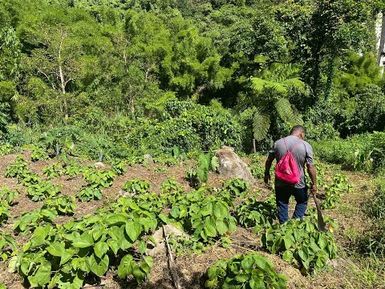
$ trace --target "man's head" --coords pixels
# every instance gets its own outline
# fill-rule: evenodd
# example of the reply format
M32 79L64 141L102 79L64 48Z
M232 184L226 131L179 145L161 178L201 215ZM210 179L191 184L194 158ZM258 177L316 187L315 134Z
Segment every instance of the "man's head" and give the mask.
M290 134L294 136L296 136L302 139L303 140L305 136L305 129L304 127L300 125L295 125L297 126L294 126L291 130Z

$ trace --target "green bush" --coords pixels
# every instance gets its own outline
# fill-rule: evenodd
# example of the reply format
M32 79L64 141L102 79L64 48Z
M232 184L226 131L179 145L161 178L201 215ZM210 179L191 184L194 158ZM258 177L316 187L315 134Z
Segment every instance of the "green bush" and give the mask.
M150 188L150 183L144 180L134 179L128 181L124 184L122 189L127 192L133 194L141 194L148 193Z
M249 253L251 254L239 255L234 257L229 260L219 260L207 270L207 280L205 283L205 288L213 289L240 288L276 289L286 289L286 279L282 274L278 274L272 264L264 257L256 253Z
M200 241L207 242L217 239L229 233L233 232L236 228L236 220L230 213L230 209L227 203L213 196L207 196L205 191L199 190L180 195L178 198L174 199L170 213L171 218L181 223L183 227L187 232L192 234L194 238Z
M385 132L376 132L371 134L358 135L347 139L341 139L313 142L314 149L317 155L324 160L332 163L341 164L345 169L360 170L371 172L378 172L385 168Z
M278 224L274 225L266 230L262 237L262 241L263 247L271 253L281 255L284 260L294 265L301 270L301 273L305 275L319 270L325 267L328 260L336 257L337 247L333 235L329 232L318 232L316 217L309 217L302 220L290 220L282 225Z
M258 201L254 198L250 198L245 201L236 207L236 217L240 225L246 228L253 228L258 233L261 229L271 227L273 223L276 218L276 207L270 202L266 201L264 202Z

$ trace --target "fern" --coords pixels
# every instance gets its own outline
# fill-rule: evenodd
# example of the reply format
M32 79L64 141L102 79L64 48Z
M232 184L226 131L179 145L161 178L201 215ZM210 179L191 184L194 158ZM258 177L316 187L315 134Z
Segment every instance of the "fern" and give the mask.
M294 118L294 112L290 103L286 98L281 98L277 100L274 105L279 117L286 123L293 122Z
M254 114L253 121L253 133L255 140L259 142L266 138L267 135L269 131L271 122L269 116L265 114L263 114L258 111Z
M277 63L272 65L269 69L264 71L257 77L251 78L251 86L254 92L252 103L254 104L258 111L253 115L253 132L255 140L260 141L266 138L272 125L271 120L271 115L278 115L278 120L283 122L286 125L302 124L303 122L300 115L294 110L288 99L290 94L293 93L307 95L309 92L309 88L299 77L299 67L289 64L281 64ZM277 125L275 121L273 125Z

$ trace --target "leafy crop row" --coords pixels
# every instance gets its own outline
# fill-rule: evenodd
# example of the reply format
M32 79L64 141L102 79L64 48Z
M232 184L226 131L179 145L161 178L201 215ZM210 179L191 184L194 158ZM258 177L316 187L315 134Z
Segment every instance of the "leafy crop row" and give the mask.
M318 231L317 225L315 217L310 217L303 220L292 220L282 225L278 224L274 225L270 228L266 229L262 237L262 243L265 249L271 253L281 255L283 259L299 268L303 274L308 274L316 271L326 266L327 261L336 257L337 247L333 235L329 232L322 232Z
M278 274L270 262L262 256L256 253L251 253L251 254L236 256L228 260L220 260L210 267L207 271L207 275L208 279L205 283L205 288L214 289L234 289L239 288L262 289L286 289L286 279L283 275Z

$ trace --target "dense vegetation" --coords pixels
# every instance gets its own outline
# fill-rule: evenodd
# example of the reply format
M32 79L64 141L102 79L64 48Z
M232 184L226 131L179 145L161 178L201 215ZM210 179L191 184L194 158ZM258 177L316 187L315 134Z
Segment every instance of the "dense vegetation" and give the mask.
M305 123L309 130L309 137L315 140L349 136L353 134L383 130L385 124L384 83L376 61L375 18L381 7L381 1L359 1L351 0L327 1L110 1L15 1L1 0L0 5L1 42L0 51L1 128L3 141L16 145L42 141L42 145L58 153L64 149L96 159L124 157L135 155L183 152L214 148L224 143L249 152L255 138L259 149L263 149L295 123Z

